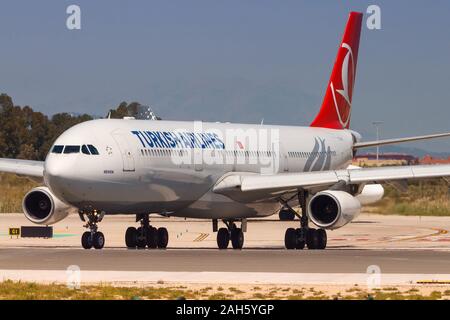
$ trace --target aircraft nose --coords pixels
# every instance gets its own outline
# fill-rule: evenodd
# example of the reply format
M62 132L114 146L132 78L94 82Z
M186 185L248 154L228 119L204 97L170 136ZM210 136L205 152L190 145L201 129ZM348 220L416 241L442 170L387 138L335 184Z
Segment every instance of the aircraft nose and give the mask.
M49 159L45 164L45 171L46 175L53 178L62 177L63 177L64 173L67 172L67 166L64 161L56 161L56 159Z
M69 180L73 178L76 170L74 161L70 159L56 159L56 157L49 157L45 164L45 177L49 185L52 189L56 189L60 188Z

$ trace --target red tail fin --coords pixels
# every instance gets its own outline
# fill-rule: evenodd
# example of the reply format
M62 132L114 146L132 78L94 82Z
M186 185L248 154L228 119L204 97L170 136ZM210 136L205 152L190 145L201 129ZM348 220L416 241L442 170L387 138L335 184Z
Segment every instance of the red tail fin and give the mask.
M312 127L320 127L336 129L348 129L350 124L352 98L355 79L360 38L363 13L351 12L347 24L341 45L338 51L335 63L327 89L321 108L315 119L311 124Z

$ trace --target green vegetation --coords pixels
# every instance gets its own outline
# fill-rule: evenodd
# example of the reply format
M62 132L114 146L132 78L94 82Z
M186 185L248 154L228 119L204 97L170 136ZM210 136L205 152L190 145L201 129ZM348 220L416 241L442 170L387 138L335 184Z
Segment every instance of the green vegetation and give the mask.
M183 296L187 299L191 299L195 298L193 291L189 290L183 290L178 288L148 287L144 288L128 287L116 287L104 285L94 286L84 286L79 289L71 289L64 285L55 284L47 285L32 283L5 281L0 284L0 300L8 299L21 300L112 300L163 299L176 299Z
M0 158L12 158L34 160L43 160L54 141L63 131L78 123L92 119L90 115L72 116L66 113L56 114L50 119L42 113L33 111L29 106L22 107L14 105L12 98L5 94L0 94Z
M14 105L12 98L5 94L0 94L0 158L5 158L35 160L44 160L50 148L58 136L67 129L77 124L85 121L92 120L91 116L87 114L76 116L65 113L55 114L50 118L43 114L35 111L29 106L22 107ZM32 188L40 184L27 178L19 177L9 174L0 174L0 213L5 213L22 212L21 203L24 195ZM131 103L122 102L118 107L110 110L110 118L122 118L136 113L139 103L135 102Z
M386 214L413 215L424 216L450 216L450 197L449 186L445 181L439 180L429 180L410 183L407 192L401 192L389 185L385 185L385 197L379 202L371 206L368 206L366 211L375 213Z
M329 294L323 291L316 291L310 288L300 288L296 289L267 287L260 292L255 292L250 288L246 289L233 287L224 288L219 292L217 287L189 288L182 286L168 286L128 287L117 287L109 285L95 285L83 286L79 289L73 289L61 284L40 284L25 282L4 281L0 283L0 300L119 300L137 300L160 299L164 300L187 299L227 300L232 299L256 299L265 300L269 299L300 300L306 299L319 300L344 299L353 300L405 300L434 300L449 299L450 293L444 287L434 291L422 292L420 288L405 288L401 290L397 288L383 288L371 291L361 290L344 290L333 294Z
M0 94L0 158L28 159L29 160L44 160L51 146L59 135L69 128L79 123L93 119L92 116L85 114L76 116L66 113L59 113L54 115L50 118L40 112L34 111L31 107L27 106L23 107L14 105L12 98L5 94ZM110 110L110 118L121 118L135 114L140 103L134 102L129 104L122 102L119 106Z
M34 187L35 187L41 184L37 182L24 177L19 177L12 174L8 174L0 173L0 213L18 213L23 211L21 206L22 200L25 194Z

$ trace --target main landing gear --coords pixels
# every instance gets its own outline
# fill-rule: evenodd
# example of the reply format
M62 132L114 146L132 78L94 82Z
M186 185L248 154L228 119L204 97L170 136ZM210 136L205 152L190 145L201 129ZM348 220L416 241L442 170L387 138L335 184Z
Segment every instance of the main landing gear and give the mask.
M233 249L242 249L244 244L244 233L246 229L246 221L244 218L241 222L241 228L238 228L233 220L223 220L223 221L227 228L222 228L218 229L218 224L217 220L213 220L213 231L217 233L217 244L219 249L227 249L231 240L231 242Z
M150 249L158 248L162 249L166 248L168 244L169 238L168 232L166 228L156 228L150 225L149 214L142 214L140 215L136 215L136 222L140 221L141 225L140 228L130 227L126 230L125 237L125 243L128 248L134 248L142 249L146 247Z
M84 222L86 222L86 217L88 221L84 227L89 229L89 231L83 233L81 240L82 246L85 249L90 249L94 247L96 249L103 249L105 242L105 238L102 232L99 233L97 223L101 222L105 214L104 211L100 212L93 210L88 212L80 211L79 213L80 219Z
M285 235L285 247L290 250L297 249L304 249L305 245L306 245L308 249L325 249L327 244L327 235L325 229L315 229L309 227L309 221L308 217L306 213L306 202L307 192L299 192L299 202L302 209L302 213L300 217L300 228L295 229L293 228L287 228ZM293 214L298 215L292 208L285 204L285 209L290 210Z

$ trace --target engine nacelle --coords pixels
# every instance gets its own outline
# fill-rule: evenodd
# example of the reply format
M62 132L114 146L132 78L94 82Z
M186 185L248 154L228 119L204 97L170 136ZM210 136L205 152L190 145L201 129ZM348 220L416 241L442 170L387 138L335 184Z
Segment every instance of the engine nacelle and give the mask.
M365 205L372 204L380 200L381 200L384 195L384 189L382 185L380 184L366 184L360 194L359 193L356 197L362 205Z
M23 199L22 205L24 213L27 219L36 224L45 225L50 225L59 222L68 216L71 211L74 211L74 208L64 203L51 193L51 191L46 187L37 187L28 192Z
M311 198L308 207L308 215L312 222L319 227L325 229L337 229L349 223L359 215L361 208L361 203L355 197L348 193L343 191L326 190L318 193Z

